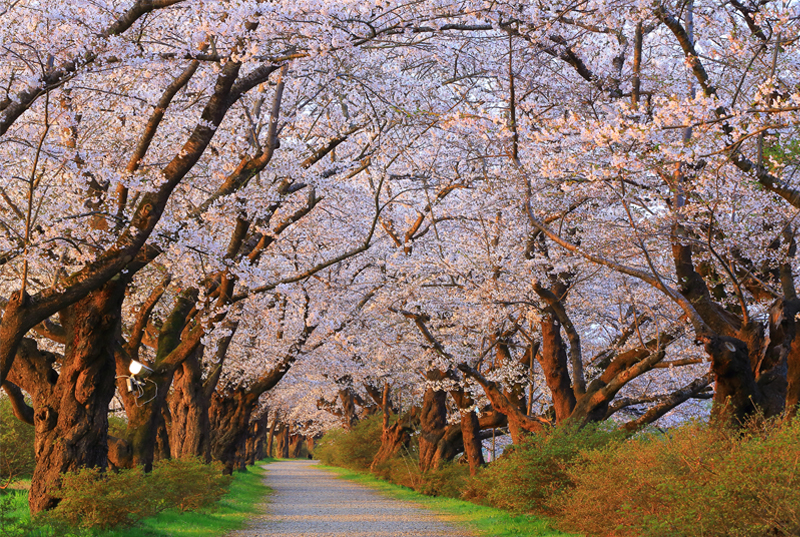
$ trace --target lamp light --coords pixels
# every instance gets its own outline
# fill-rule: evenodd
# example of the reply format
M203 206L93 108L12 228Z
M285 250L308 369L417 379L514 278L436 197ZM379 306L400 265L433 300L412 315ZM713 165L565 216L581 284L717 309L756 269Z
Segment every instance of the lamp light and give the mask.
M143 376L153 372L153 370L140 362L136 361L137 360L132 360L129 366L129 370L132 375L137 375L142 374Z

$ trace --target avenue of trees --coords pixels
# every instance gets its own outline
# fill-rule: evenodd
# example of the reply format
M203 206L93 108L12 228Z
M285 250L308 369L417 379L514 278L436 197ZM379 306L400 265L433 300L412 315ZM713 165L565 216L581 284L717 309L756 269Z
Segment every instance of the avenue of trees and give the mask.
M500 428L516 443L569 421L580 426L609 420L631 433L651 424L671 425L689 417L736 425L753 416L793 416L800 401L800 346L796 232L800 210L800 3L793 1L534 2L335 0L115 0L111 2L0 0L0 382L18 418L35 426L35 467L29 500L33 513L57 506L60 475L83 467L151 469L154 460L192 456L222 461L229 471L262 453L288 454L333 426L351 428L365 416L383 412L379 465L417 438L421 472L463 455L473 473L485 463L481 443ZM118 436L108 435L109 412L123 409L128 428ZM129 367L135 360L151 370L131 392Z

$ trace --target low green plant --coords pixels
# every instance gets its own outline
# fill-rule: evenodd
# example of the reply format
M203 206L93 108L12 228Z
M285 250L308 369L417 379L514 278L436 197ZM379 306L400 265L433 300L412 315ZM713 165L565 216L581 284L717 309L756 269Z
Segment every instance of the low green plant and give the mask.
M350 430L336 429L329 431L316 443L314 453L315 457L327 465L360 470L368 470L381 445L382 421L382 415L376 414L361 421Z
M107 529L75 527L62 520L47 514L31 518L28 506L27 490L0 491L0 500L4 499L4 494L13 498L5 503L0 501L0 520L5 520L7 532L0 531L0 537L177 537L219 537L242 527L244 523L262 510L261 503L269 490L263 482L264 470L260 465L272 461L268 458L245 473L236 472L230 485L230 491L214 504L198 510L182 512L175 508L163 510L154 516L140 520L133 526L119 526Z
M124 470L114 473L103 472L99 469L84 469L74 473L64 474L60 490L61 500L57 507L45 515L48 520L55 523L63 522L71 526L103 529L120 526L129 526L144 518L153 516L164 510L174 508L182 511L198 509L212 504L227 492L231 476L223 476L221 464L206 465L197 459L182 460L165 460L155 464L152 473L144 474L138 469Z
M141 519L155 514L161 509L166 508L166 504L159 494L149 488L145 477L139 469L125 470L115 473L106 473L97 468L87 468L76 472L63 474L60 491L61 501L55 509L43 515L49 521L66 523L70 525L105 529L111 527L131 525Z
M551 513L549 500L571 486L573 481L570 469L582 452L594 450L621 441L626 434L605 424L590 424L581 428L573 423L566 423L545 432L525 437L523 441L506 449L503 455L482 472L470 486L470 493L473 499L482 499L493 506L517 512L530 512Z
M231 475L223 475L223 465L218 462L206 464L199 458L183 458L162 460L155 464L151 473L147 478L149 488L158 492L167 506L176 508L182 512L193 510L197 510L215 503L227 492L231 481Z
M470 478L469 466L455 462L447 462L437 469L432 469L419 475L419 484L414 488L419 492L428 496L455 498L460 498L467 486L467 483Z

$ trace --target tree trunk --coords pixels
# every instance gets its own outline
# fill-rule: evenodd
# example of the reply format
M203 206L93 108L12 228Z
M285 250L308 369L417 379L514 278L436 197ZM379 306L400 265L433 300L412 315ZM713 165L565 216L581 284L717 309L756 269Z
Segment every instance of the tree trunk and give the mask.
M715 391L712 410L712 418L716 421L722 423L741 423L758 408L762 405L764 398L753 373L747 346L740 340L736 338L723 336L716 336L705 339L705 350L712 359L712 370L715 375Z
M306 446L309 457L310 458L314 458L315 446L316 441L318 438L314 436L308 436L306 440Z
M572 388L568 370L566 349L560 331L560 325L553 315L548 315L543 318L541 323L542 331L542 341L540 357L539 361L544 373L547 385L551 392L555 412L556 424L560 424L571 415L576 403L576 399ZM513 420L509 420L509 429L513 427Z
M146 472L151 471L159 441L159 429L162 428L162 433L166 436L162 412L166 404L167 391L171 383L172 372L162 375L155 375L145 380L144 394L136 399L135 394L121 394L128 419L128 423L125 440L131 445L134 465L142 468ZM118 361L116 366L118 374L127 373L127 368ZM162 445L161 449L169 453L169 447Z
M800 300L793 298L778 300L771 308L769 323L769 345L763 361L757 371L757 381L767 397L768 413L774 415L780 410L775 403L780 403L790 417L797 414L797 406L800 401L800 339L796 317L800 311Z
M168 408L164 403L157 419L156 442L154 453L154 462L170 459L171 455L170 450L169 429L169 425L171 421Z
M210 445L212 458L221 462L225 465L225 473L230 475L237 464L237 452L243 456L250 417L257 398L250 395L242 388L237 388L226 394L222 394L217 391L212 394L209 410L209 416L211 435Z
M302 451L304 446L305 436L301 434L294 434L290 436L289 447L289 457L294 459L302 457Z
M247 441L246 456L246 464L250 465L254 464L256 460L260 460L264 458L264 447L266 440L266 435L268 419L269 414L267 409L263 409L260 413L250 424Z
M170 453L173 458L179 458L196 456L209 463L211 457L209 440L210 436L209 403L204 393L202 379L202 371L199 361L199 355L201 348L186 360L176 372L172 385L172 391L168 399L171 421L169 431Z
M447 408L446 404L447 392L437 391L432 388L427 388L424 395L422 410L420 418L421 432L419 439L419 468L423 472L440 467L442 455L439 444L444 437L447 427Z
M450 392L460 412L461 441L463 445L464 454L467 458L470 468L471 475L475 475L479 467L485 465L482 450L482 443L480 437L480 424L477 415L473 409L474 404L474 400L470 397L461 389Z
M108 458L108 406L114 394L114 371L113 342L118 333L126 280L115 278L59 314L66 338L65 354L57 374L53 368L54 356L39 352L33 340L24 340L18 351L10 380L24 388L32 396L34 411L36 469L33 475L29 497L31 512L36 513L55 507L60 499L56 496L61 474L87 467L107 468Z
M390 417L387 409L384 412L383 426L381 438L381 445L370 467L373 472L378 471L382 465L397 455L403 450L408 448L413 434L415 433L420 419L419 417L420 413L419 408L414 407L398 419L393 425L389 425Z
M348 431L352 429L357 424L359 420L356 410L355 403L355 397L351 388L339 389L339 396L342 406L342 420L343 428Z
M276 429L279 423L279 414L276 412L271 425L269 429L269 432L267 437L266 454L267 457L274 457L273 450Z
M290 424L281 424L277 432L276 443L276 456L279 458L289 458L290 430Z

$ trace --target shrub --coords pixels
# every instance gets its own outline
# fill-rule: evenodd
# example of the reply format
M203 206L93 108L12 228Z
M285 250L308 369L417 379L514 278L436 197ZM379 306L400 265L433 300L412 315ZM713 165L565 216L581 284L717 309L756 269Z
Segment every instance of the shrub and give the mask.
M452 498L460 498L466 488L467 483L470 478L469 466L465 464L461 464L457 462L446 462L438 469L433 469L421 474L419 480L419 484L415 489L420 493L431 496L440 496Z
M125 438L127 430L128 421L123 417L110 413L108 416L108 435L118 438Z
M800 419L787 424L772 423L760 429L732 431L694 423L660 435L645 435L584 455L584 460L567 471L576 487L553 502L564 527L591 535L712 537L733 536L743 537L800 535Z
M211 505L217 501L226 493L232 479L231 475L222 475L223 465L218 462L206 465L200 458L186 458L184 459L162 460L155 464L152 472L148 477L148 487L158 492L169 507L175 507L181 511L196 510Z
M157 494L146 486L145 476L138 469L124 470L117 473L106 473L98 468L86 468L74 473L63 474L60 492L62 500L49 515L55 521L62 521L74 526L106 528L131 525L138 520L156 514L162 506Z
M521 443L507 447L501 456L476 478L483 482L482 486L473 484L471 489L485 491L486 501L496 507L519 512L550 512L549 499L571 486L573 477L568 473L571 465L578 459L581 452L599 448L624 438L625 433L608 428L608 424L591 424L581 428L569 422L543 433L527 436Z
M230 483L230 476L223 476L220 463L207 465L196 459L183 460L166 460L156 463L151 474L143 474L140 469L123 470L116 473L106 473L97 468L81 470L75 473L64 474L60 490L62 500L55 509L46 515L51 522L91 528L107 528L132 525L139 520L153 515L165 509L175 508L182 511L200 508L212 504L227 492L225 487Z
M326 433L315 446L314 455L326 465L342 467L357 470L368 470L381 445L382 421L382 414L376 414L361 421L348 432L341 429L334 429Z
M411 446L411 449L405 451L385 461L378 465L372 470L373 474L380 478L395 484L416 490L418 490L422 479L422 474L419 468L418 452L413 448L416 446Z
M35 466L34 443L34 427L17 419L13 414L10 400L6 398L0 398L0 479L4 480L15 477L32 475Z

